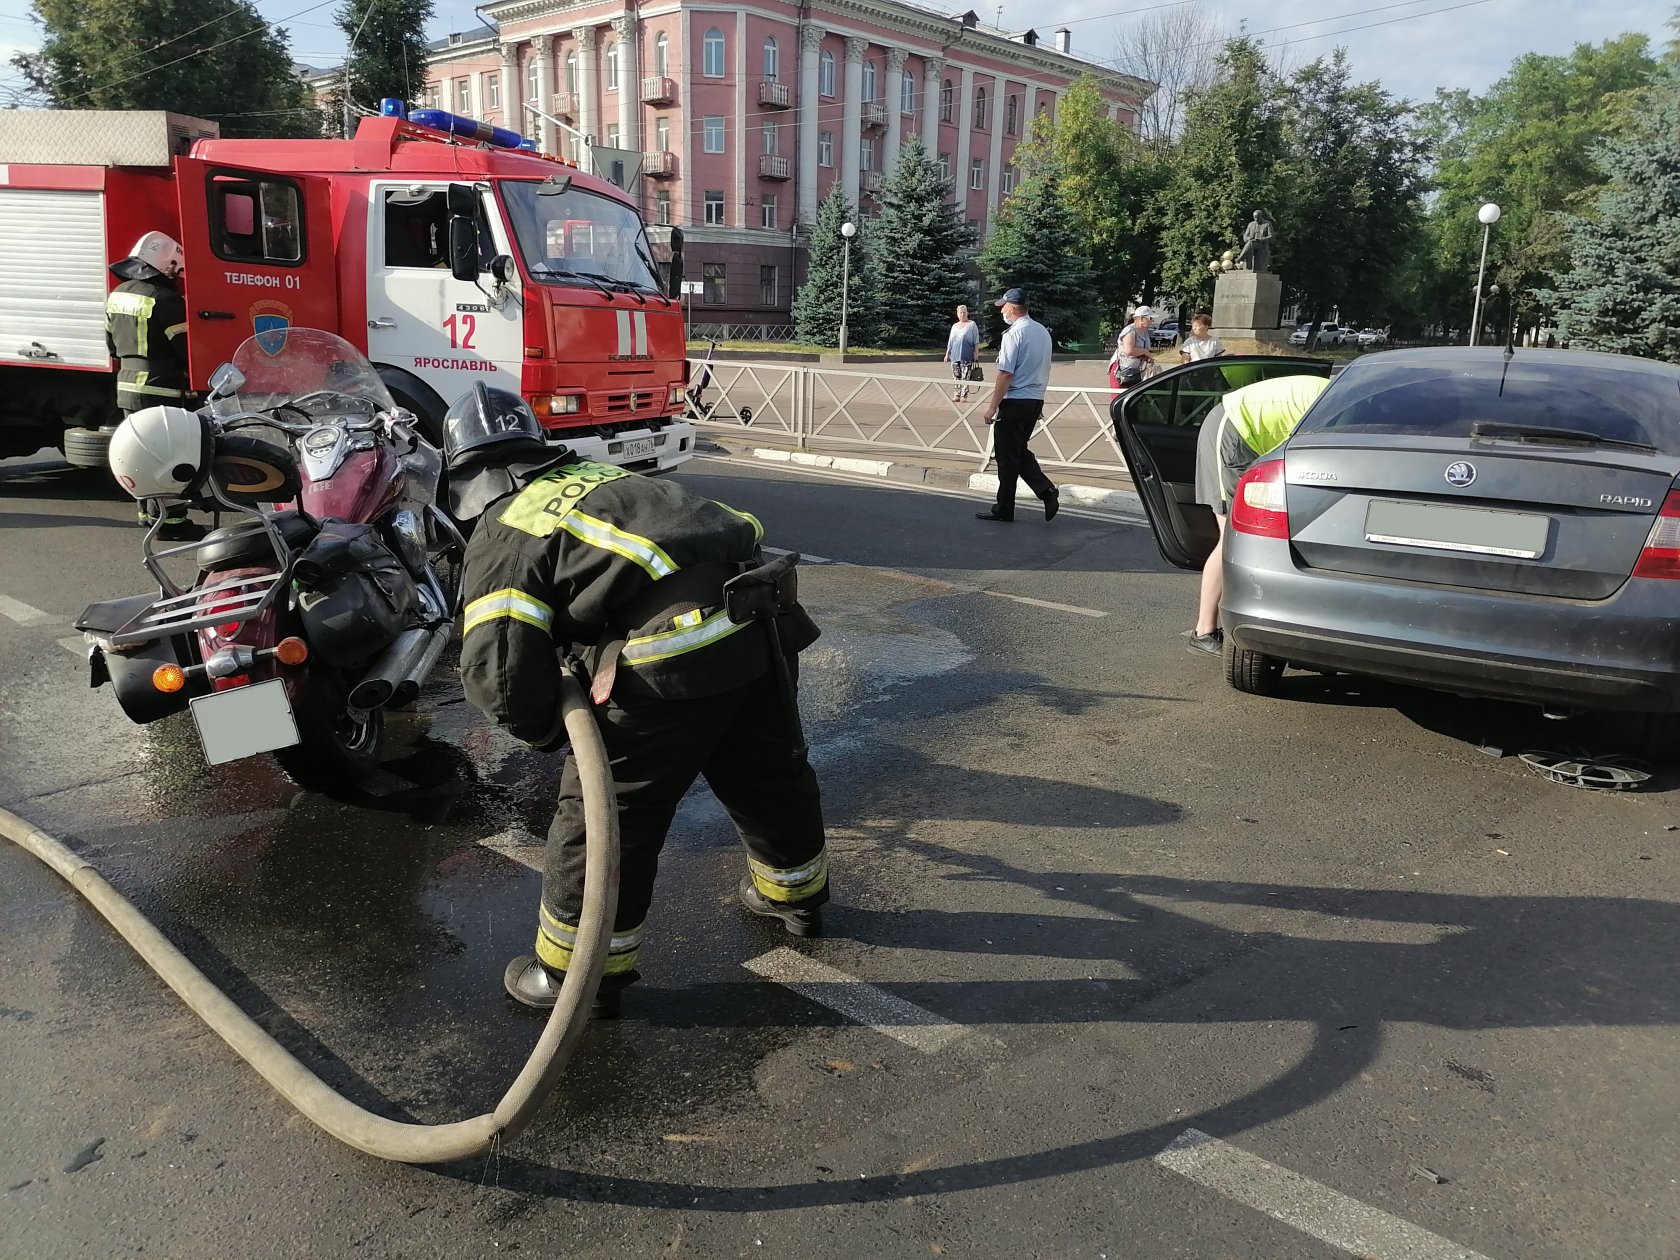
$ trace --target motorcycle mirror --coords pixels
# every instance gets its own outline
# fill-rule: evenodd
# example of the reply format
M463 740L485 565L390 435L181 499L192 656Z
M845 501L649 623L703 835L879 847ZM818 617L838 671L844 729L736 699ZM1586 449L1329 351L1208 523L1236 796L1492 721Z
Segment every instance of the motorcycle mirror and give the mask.
M229 397L239 392L246 382L246 378L242 372L231 363L223 363L210 377L210 395L214 400Z
M449 222L449 236L450 266L453 278L460 281L476 282L479 274L477 224L472 218L463 216L452 216Z

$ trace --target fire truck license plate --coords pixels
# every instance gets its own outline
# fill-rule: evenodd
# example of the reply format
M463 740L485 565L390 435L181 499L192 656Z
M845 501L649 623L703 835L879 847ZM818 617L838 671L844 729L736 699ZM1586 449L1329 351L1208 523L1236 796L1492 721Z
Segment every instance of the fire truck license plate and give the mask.
M628 441L623 444L622 457L626 461L654 456L655 450L655 442L652 438Z
M277 679L195 698L189 702L198 729L207 762L216 765L294 745L300 741L283 682Z

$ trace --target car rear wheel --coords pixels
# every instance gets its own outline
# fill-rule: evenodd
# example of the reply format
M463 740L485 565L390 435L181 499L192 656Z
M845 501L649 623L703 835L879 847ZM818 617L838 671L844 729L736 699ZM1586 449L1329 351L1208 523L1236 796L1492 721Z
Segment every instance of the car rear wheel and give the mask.
M1227 635L1224 652L1227 680L1234 689L1252 695L1272 695L1277 692L1285 665L1284 660L1237 647Z

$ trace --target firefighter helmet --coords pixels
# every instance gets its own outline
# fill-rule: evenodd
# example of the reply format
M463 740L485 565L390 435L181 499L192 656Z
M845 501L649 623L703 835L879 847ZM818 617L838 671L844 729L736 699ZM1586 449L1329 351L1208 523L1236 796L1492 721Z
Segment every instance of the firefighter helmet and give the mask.
M162 231L149 231L142 235L131 250L128 257L112 265L111 270L121 278L127 280L148 278L154 274L172 280L179 277L184 267L184 255L181 244Z
M109 465L118 482L136 499L189 497L209 465L210 439L206 424L197 413L178 406L154 406L129 414L113 434L109 446Z
M449 408L443 422L443 451L448 471L450 508L457 520L468 522L481 514L492 502L519 487L509 465L548 466L570 455L564 448L549 444L533 410L518 394L491 387L480 381Z

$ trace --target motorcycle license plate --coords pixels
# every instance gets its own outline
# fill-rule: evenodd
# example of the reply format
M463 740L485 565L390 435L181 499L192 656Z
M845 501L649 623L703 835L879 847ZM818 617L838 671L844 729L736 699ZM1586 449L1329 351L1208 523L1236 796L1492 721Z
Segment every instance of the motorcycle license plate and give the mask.
M655 454L655 442L653 438L628 441L623 444L622 457L626 461L650 457Z
M283 682L277 679L195 698L190 701L190 708L198 730L207 762L216 765L294 745L300 741Z

